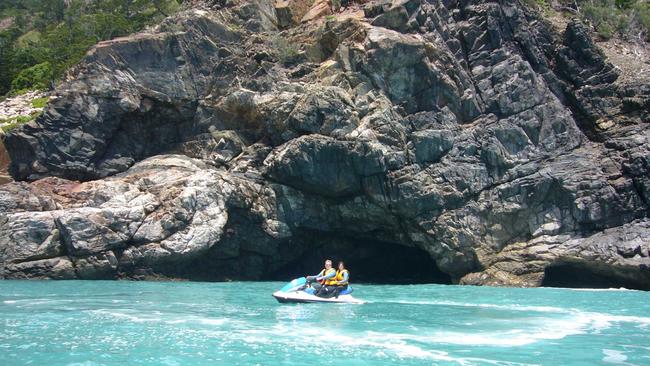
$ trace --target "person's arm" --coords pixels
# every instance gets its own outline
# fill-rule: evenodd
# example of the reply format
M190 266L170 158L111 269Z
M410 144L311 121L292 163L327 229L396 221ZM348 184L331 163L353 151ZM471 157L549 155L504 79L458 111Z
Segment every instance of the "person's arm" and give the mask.
M322 272L322 271L317 274L312 276L305 276L308 281L318 280L318 278Z
M335 277L336 273L336 271L330 271L330 273L326 275L318 277L317 280L320 281L329 279Z

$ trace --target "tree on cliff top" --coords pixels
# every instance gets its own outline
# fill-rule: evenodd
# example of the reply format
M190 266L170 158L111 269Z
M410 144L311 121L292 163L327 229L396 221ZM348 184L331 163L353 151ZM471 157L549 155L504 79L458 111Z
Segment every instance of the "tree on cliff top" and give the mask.
M0 3L0 20L12 17L11 25L5 29L0 29L0 96L10 92L18 93L25 89L40 89L50 87L70 67L80 61L88 49L98 42L133 33L139 31L176 11L181 0L16 0L5 0Z

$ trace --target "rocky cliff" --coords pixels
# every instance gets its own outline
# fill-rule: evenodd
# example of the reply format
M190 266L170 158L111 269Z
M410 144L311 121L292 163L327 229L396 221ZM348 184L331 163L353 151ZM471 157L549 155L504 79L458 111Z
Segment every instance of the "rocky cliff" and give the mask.
M621 286L650 290L650 84L617 81L617 74L578 22L570 23L562 35L516 0L377 0L333 13L322 3L253 1L199 1L191 8L169 18L149 32L98 44L58 88L41 118L9 134L5 140L16 182L0 186L0 276L7 278L104 278L161 276L211 280L272 278L304 272L304 263L318 265L324 255L347 260L359 280L424 280L448 283L508 285Z

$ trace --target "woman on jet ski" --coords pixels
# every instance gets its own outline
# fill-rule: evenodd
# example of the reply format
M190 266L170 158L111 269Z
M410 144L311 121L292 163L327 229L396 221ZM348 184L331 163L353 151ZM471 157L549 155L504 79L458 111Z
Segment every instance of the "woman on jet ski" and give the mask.
M338 295L343 291L348 288L349 280L349 271L346 269L343 261L339 261L338 265L338 269L334 278L335 282L334 296L338 298Z

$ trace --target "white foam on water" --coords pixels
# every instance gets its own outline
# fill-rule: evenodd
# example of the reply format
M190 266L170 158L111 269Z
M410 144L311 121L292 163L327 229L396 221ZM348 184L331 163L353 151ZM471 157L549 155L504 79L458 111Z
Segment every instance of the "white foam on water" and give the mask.
M187 320L185 319L176 319L174 320L169 320L165 321L165 323L170 324L180 324L187 323Z
M593 312L586 312L573 308L564 308L548 306L535 306L514 304L510 305L456 302L450 301L396 301L397 303L408 304L489 308L513 311L525 311L563 315L563 318L548 318L543 321L543 327L525 335L521 335L514 338L490 335L471 334L467 335L463 333L454 334L449 337L440 336L441 342L457 344L515 345L523 345L545 339L559 339L572 335L585 333L589 330L599 332L611 327L612 323L622 322L633 323L642 328L650 327L650 317L616 315ZM457 336L463 339L460 341L453 341ZM620 289L612 289L618 291Z
M583 333L580 326L576 326L562 329L541 329L529 331L523 330L504 332L491 332L470 334L458 332L441 332L428 336L421 336L416 340L425 341L431 343L441 343L458 345L479 346L512 347L523 346L545 340L561 339L571 335L579 334Z
M609 292L614 291L636 291L641 292L641 290L629 289L622 287L618 288L568 288L560 288L564 290L577 291L596 292L600 292L607 291Z
M612 326L612 323L631 323L643 327L650 325L650 318L646 317L615 315L591 312L584 312L572 309L569 316L564 316L557 318L538 318L532 323L528 323L528 327L515 326L512 330L503 332L475 333L471 334L461 333L438 333L429 338L438 342L467 345L512 346L521 346L546 340L557 340L573 335L589 333L598 333ZM527 324L525 320L518 324Z
M367 348L372 349L375 354L379 352L386 354L390 354L399 358L412 358L451 362L455 362L461 365L466 365L467 363L462 362L442 351L424 349L420 347L395 338L390 334L373 335L372 333L368 334L362 334L355 336L342 334L329 330L319 329L318 327L300 328L294 329L282 325L278 325L267 330L256 329L252 329L240 332L242 337L242 341L249 343L257 343L264 344L281 342L290 345L295 345L297 339L302 340L309 339L310 343L317 344L326 344L331 343L333 339L344 348L351 347L360 350Z
M389 351L389 353L401 358L410 358L425 359L435 361L439 361L454 362L460 365L470 365L461 358L457 358L450 356L447 352L436 350L425 349L417 345L409 344L405 341L394 337L390 334L384 334L377 336L373 336L369 335L364 337L343 336L339 334L332 334L328 339L336 339L346 346L350 346L358 348L367 348L382 349L384 352Z
M562 339L568 336L586 333L593 322L593 318L577 312L569 314L562 314L558 317L534 317L521 319L511 324L507 330L484 330L470 329L466 332L437 330L432 332L421 331L416 334L389 334L389 338L395 338L406 341L412 341L429 344L447 344L471 346L515 347L522 346L546 340L553 340Z
M197 319L199 323L209 325L221 325L225 324L228 320L229 319L223 318L200 318L198 319Z
M103 309L99 309L95 310L90 310L84 311L94 315L107 316L119 319L125 319L135 323L158 322L162 321L162 318L158 316L155 317L130 314L129 311L119 311ZM160 312L153 312L150 314L160 315ZM150 313L144 313L148 315Z
M633 323L639 327L644 328L650 326L650 317L628 316L607 314L592 312L584 312L579 314L590 323L592 330L599 332L608 328L611 327L612 323Z
M506 305L479 303L471 303L447 301L415 301L399 300L397 301L391 301L391 303L422 305L450 306L467 307L471 307L490 308L517 311L533 311L538 312L561 313L570 313L576 309L570 309L548 306L538 306L526 305L510 304Z
M60 304L73 302L76 300L66 299L58 299L36 298L25 298L27 299L10 300L6 300L2 303L11 304L19 304L23 307L28 306L44 305L55 304Z
M172 320L165 320L165 323L170 324L184 324L188 322L188 320L186 319L176 319Z
M436 343L427 338L409 334L366 331L355 334L345 334L316 327L300 328L287 327L282 325L277 325L269 329L253 329L240 332L236 336L242 338L237 341L243 341L249 344L256 344L283 343L289 346L294 346L297 340L302 340L308 339L311 344L324 344L331 343L334 339L344 349L351 348L358 352L362 353L370 351L374 356L387 357L395 357L403 359L418 359L436 362L446 362L463 366L475 365L479 362L486 364L509 366L520 366L529 364L465 357L456 357L445 351L434 349ZM466 337L463 333L460 337ZM417 341L421 344L413 344Z
M479 362L495 365L512 366L530 366L530 364L503 361L469 357L455 357L444 351L430 349L420 346L408 343L413 340L422 341L422 337L414 336L405 334L387 333L367 332L365 336L355 337L347 337L342 344L351 345L355 345L358 347L366 347L379 348L401 358L411 358L424 359L434 361L439 361L452 362L462 366L467 365L475 365ZM339 340L342 335L335 335Z
M603 362L617 364L624 364L622 365L628 364L624 361L627 361L627 357L624 353L620 351L607 349L602 349L604 356L602 360Z
M124 319L136 323L159 322L167 324L177 324L196 323L205 325L216 326L222 325L228 322L228 319L224 318L214 318L190 316L184 318L170 319L164 319L163 314L159 312L143 313L134 314L129 311L118 311L102 309L97 310L91 310L87 312L104 316L108 316L120 319Z
M482 364L486 364L500 366L540 366L540 364L534 364L524 363L505 361L493 360L481 358L472 357L464 358L464 360L468 361L471 365Z
M25 350L29 349L33 347L37 347L38 345L37 343L31 342L33 343L25 344L24 344L17 346L18 349Z

